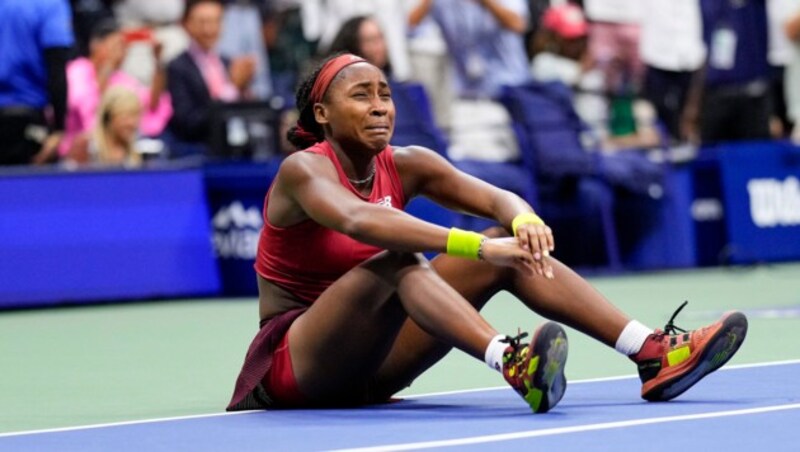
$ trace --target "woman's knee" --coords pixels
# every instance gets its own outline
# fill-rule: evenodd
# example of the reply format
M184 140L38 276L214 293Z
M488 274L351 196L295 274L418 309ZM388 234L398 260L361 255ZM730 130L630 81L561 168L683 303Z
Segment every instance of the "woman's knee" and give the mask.
M415 253L392 251L382 251L360 265L396 286L403 277L410 272L415 271L432 271L430 264L423 254L419 253Z

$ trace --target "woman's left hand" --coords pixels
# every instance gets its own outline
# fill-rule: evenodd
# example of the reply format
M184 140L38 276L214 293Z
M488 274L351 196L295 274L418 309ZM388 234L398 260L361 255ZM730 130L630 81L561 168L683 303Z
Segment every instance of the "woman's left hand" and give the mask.
M516 269L524 274L534 274L535 271L532 257L527 251L520 247L516 238L510 237L502 237L500 238L492 238L486 239L482 242L480 254L480 258L485 261L494 265L500 266L511 267Z
M528 223L524 223L517 226L516 234L519 244L522 248L531 253L533 260L534 271L539 275L551 279L555 278L552 267L549 261L549 255L554 249L554 240L551 228L544 224Z

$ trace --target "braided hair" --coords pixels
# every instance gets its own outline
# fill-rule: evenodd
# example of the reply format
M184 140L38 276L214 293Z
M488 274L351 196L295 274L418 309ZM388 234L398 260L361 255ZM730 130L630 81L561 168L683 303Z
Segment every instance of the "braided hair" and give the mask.
M290 143L295 146L297 150L302 150L312 146L317 143L324 140L324 131L321 125L316 121L313 109L314 105L310 98L312 90L321 71L327 62L341 55L341 53L337 53L326 58L318 63L308 76L299 85L296 92L296 103L299 114L299 118L296 125L291 126L287 132L287 138Z

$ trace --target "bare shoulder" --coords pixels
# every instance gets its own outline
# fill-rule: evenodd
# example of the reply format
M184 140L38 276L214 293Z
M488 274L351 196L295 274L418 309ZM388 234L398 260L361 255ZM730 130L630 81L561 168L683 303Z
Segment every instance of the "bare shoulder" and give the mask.
M272 224L281 227L293 225L308 218L306 207L308 203L320 199L320 194L329 192L336 184L337 174L332 162L324 156L308 152L297 152L285 158L281 164L269 195L269 204L267 214Z
M415 172L421 171L426 169L433 168L447 162L438 153L428 148L421 146L411 145L413 146L393 147L393 154L398 170L401 174L408 171Z
M408 146L394 146L392 149L395 160L400 159L406 159L423 158L430 155L439 155L434 151L426 147L415 145Z
M336 172L332 162L327 157L309 152L295 152L284 159L280 166L276 179L291 183L298 183L311 177L328 176L336 176Z

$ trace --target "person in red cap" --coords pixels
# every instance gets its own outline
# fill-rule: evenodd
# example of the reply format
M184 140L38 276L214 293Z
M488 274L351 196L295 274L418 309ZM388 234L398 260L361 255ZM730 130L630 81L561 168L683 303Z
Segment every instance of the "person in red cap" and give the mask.
M396 113L385 74L361 58L346 53L326 60L297 90L298 122L289 132L289 140L300 150L284 160L265 198L264 219L255 265L258 280L261 327L250 345L228 409L350 406L386 402L455 347L494 368L537 414L551 410L561 399L566 388L564 369L568 348L565 329L550 320L539 327L528 343L498 333L477 311L499 290L508 290L532 309L551 319L562 321L629 356L639 364L644 383L642 396L649 400L669 400L730 359L743 341L748 324L742 313L730 313L709 327L678 335L671 319L665 331L654 331L626 317L579 276L550 255L555 248L552 232L524 200L458 171L434 151L415 146L393 148L390 144ZM480 233L433 225L403 212L404 205L415 196L425 196L445 206L497 220L503 227ZM443 253L429 263L421 253L427 250Z
M531 41L531 52L534 56L532 60L532 71L535 79L546 81L556 79L575 86L585 69L586 59L588 24L580 7L572 4L564 4L550 7L546 10L541 19L541 25Z
M546 28L555 32L562 37L569 39L584 37L588 31L588 25L581 9L576 5L568 3L550 7L542 17L542 25Z

